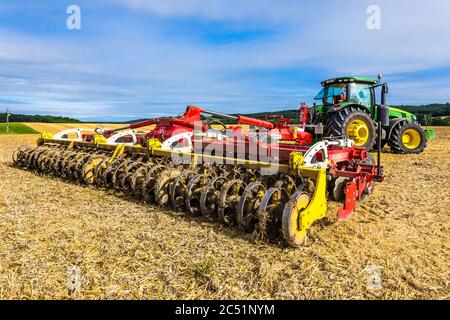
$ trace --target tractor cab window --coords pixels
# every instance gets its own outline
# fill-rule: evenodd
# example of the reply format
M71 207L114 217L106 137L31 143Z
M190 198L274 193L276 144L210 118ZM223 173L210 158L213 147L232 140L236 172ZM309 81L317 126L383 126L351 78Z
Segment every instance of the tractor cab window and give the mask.
M350 96L349 101L368 107L370 107L372 103L372 90L369 85L365 84L351 83L350 86Z
M324 87L315 97L314 100L322 100L324 106L325 105L333 105L347 100L347 93L346 86L343 82L339 84L335 84L328 86Z

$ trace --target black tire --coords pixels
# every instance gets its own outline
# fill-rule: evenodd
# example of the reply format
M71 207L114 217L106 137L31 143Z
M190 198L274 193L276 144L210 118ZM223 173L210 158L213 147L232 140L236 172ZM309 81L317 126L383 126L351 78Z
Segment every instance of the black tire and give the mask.
M393 130L390 137L389 141L389 145L394 153L405 154L417 154L423 152L426 146L427 141L425 132L420 125L415 124L411 123L407 123L402 125L397 125ZM405 131L411 129L417 131L420 137L420 141L416 148L410 148L406 146L403 142L402 138Z
M330 191L330 196L333 201L342 202L345 200L345 187L348 185L346 184L352 180L350 178L342 177L337 177L332 180L329 191Z
M381 143L381 149L382 151L388 142L387 140L386 140L382 140ZM376 152L377 151L377 147L378 143L376 138L376 140L372 150Z
M376 132L375 125L371 117L364 109L356 107L348 107L338 111L331 115L326 125L325 134L326 137L343 137L350 138L347 134L348 127L353 120L361 120L365 122L368 128L368 137L366 142L358 147L364 148L367 150L371 150L375 144L376 136Z

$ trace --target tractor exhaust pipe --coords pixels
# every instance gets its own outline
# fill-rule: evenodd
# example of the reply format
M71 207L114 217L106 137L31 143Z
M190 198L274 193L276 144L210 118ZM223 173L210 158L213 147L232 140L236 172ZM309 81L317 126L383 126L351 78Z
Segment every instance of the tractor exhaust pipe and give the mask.
M377 174L374 180L381 182L383 179L381 164L381 156L382 134L383 130L382 129L383 126L389 126L389 110L386 104L386 96L388 92L388 87L386 83L382 85L381 94L381 103L377 109L378 112L377 117L378 121L377 126Z

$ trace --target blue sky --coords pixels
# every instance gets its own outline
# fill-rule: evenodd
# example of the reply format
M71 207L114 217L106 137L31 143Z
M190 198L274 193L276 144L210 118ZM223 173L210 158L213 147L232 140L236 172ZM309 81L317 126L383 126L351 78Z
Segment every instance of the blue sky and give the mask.
M0 0L0 113L7 105L16 113L66 115L89 121L113 121L178 114L190 103L226 113L239 113L296 108L303 100L310 104L323 79L348 74L371 76L382 73L390 84L389 103L394 104L420 104L450 101L450 2L446 0L412 1L388 0L318 1L258 0L251 1L223 0L130 0L12 1ZM66 8L73 3L81 8L81 30L69 30L66 26ZM381 30L369 30L365 24L370 15L366 12L368 5L377 5L381 10Z

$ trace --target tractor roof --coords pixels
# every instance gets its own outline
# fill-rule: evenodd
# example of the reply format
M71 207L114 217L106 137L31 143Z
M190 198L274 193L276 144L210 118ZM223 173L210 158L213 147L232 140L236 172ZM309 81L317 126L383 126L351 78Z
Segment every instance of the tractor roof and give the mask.
M322 86L326 85L327 84L341 83L354 82L361 83L376 84L380 81L376 78L365 77L345 76L341 76L343 77L339 77L326 80L321 82Z

